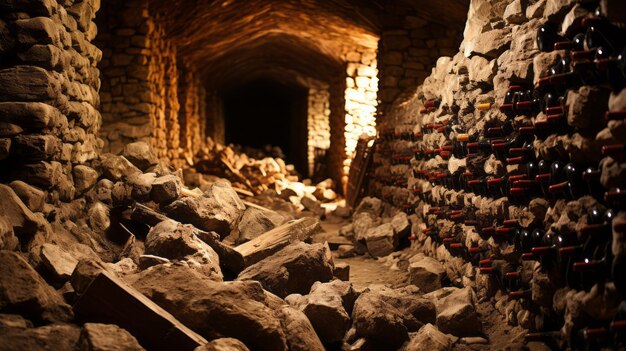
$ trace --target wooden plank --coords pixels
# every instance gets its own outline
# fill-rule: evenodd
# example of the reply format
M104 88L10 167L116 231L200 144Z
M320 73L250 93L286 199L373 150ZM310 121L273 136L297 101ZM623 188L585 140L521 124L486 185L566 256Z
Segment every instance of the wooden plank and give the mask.
M73 307L75 314L80 321L114 324L125 329L135 336L143 347L150 350L171 350L192 351L197 347L206 344L207 340L184 325L173 316L144 295L109 272L102 271L91 283L85 292L79 299Z
M243 258L243 262L245 267L252 265L273 254L291 243L299 241L305 241L311 238L311 236L321 230L319 219L312 217L308 217L290 221L267 232L249 241L234 248Z
M363 183L370 166L375 145L368 147L368 143L374 138L360 138L357 144L355 157L352 162L349 174L346 198L346 205L351 208L355 207L358 200L361 196L363 188Z

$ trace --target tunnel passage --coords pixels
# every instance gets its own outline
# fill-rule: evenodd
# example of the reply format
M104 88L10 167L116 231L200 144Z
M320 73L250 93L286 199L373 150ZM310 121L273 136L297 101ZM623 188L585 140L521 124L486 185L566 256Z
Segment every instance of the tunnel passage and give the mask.
M289 86L267 78L254 80L241 86L224 92L224 97L225 141L229 143L249 146L254 148L263 149L267 146L279 146L284 153L286 161L295 165L297 171L303 175L308 176L307 148L308 89L297 86Z
M454 53L467 5L463 0L453 0L445 11L439 8L426 9L413 1L363 1L347 0L317 1L212 1L111 0L103 2L96 18L98 31L93 43L104 52L98 66L101 78L100 109L103 121L100 136L104 142L103 150L118 153L131 141L148 141L160 157L168 159L177 167L192 163L195 156L207 143L207 137L222 144L242 132L230 129L239 127L226 114L224 95L235 87L262 76L309 90L305 136L300 123L298 138L306 139L306 162L302 146L283 148L302 174L312 175L316 149L327 155L327 173L338 183L344 183L360 134L375 135L376 114L382 114L392 101L415 88L427 75L439 56ZM274 120L271 125L281 125L280 120Z

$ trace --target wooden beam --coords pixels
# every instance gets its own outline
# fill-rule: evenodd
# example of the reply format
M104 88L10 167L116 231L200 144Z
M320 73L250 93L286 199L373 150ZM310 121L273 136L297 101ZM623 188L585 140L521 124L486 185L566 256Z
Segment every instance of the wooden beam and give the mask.
M244 268L256 263L280 250L293 242L309 240L313 234L321 230L319 219L312 217L307 217L296 220L290 221L267 232L249 241L234 248L243 258Z

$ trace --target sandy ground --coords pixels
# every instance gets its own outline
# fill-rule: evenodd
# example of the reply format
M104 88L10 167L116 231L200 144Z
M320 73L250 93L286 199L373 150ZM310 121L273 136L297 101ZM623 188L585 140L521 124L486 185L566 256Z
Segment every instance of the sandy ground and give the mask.
M473 344L469 345L458 343L454 345L453 350L464 351L490 351L504 349L517 350L525 332L522 328L509 326L503 315L496 311L490 301L479 303L476 307L483 323L484 337L490 341L486 344ZM375 259L367 255L348 258L338 258L335 251L333 255L335 263L347 263L350 267L350 280L357 290L362 290L373 284L386 284L392 287L399 287L408 284L408 273L400 270L392 270L380 260ZM320 242L339 243L345 239L338 236L339 229L350 222L341 218L329 216L326 220L321 222L323 232L314 236L313 242Z

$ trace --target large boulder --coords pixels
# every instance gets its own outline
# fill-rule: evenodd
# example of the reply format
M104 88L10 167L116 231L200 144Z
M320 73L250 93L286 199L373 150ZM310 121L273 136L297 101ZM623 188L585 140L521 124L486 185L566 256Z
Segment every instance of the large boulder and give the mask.
M325 349L321 341L311 323L304 313L292 307L285 305L274 310L275 316L279 319L287 338L290 351L324 351Z
M460 337L473 336L482 334L482 325L479 316L476 311L474 303L473 291L468 287L462 289L450 287L437 290L423 296L435 300L437 311L437 319L436 324L440 331Z
M425 324L418 332L411 336L411 338L406 348L406 351L447 351L451 350L453 344L456 342L457 338L448 334L444 334L431 324Z
M396 349L409 339L408 331L416 331L422 325L410 315L396 308L382 299L378 294L370 292L365 292L359 296L355 303L352 315L353 325L356 330L357 335L372 340L377 343L387 345L389 349Z
M45 220L41 214L34 214L22 201L11 187L0 184L0 196L3 200L0 203L0 211L7 227L6 232L9 226L25 248L27 243L37 241L42 241L50 235L51 231L49 223Z
M129 160L122 156L118 156L110 153L107 153L100 155L100 166L102 173L105 178L110 180L114 182L122 180L132 176L140 174L142 171L132 164Z
M288 349L286 337L279 320L275 317L272 310L265 305L265 295L261 285L256 282L214 282L182 264L162 264L148 269L132 277L127 278L135 288L166 310L187 326L208 339L231 337L238 339L254 350L279 351Z
M149 144L145 142L136 142L127 144L123 150L122 155L135 166L143 171L145 171L149 168L156 165L158 163L158 159L156 155L153 151Z
M296 293L303 294L307 293L315 281L327 282L333 278L333 262L331 253L327 244L315 244L311 245L301 242L290 245L263 260L248 267L238 275L237 280L257 280L269 291L283 298L290 294Z
M55 350L56 351L73 351L77 350L77 344L80 333L80 328L76 326L68 324L53 324L35 328L14 328L0 327L0 351L13 351L18 350L41 351Z
M419 287L422 292L427 293L442 288L442 279L445 277L446 273L445 267L438 261L431 257L426 256L421 259L409 264L409 275L410 283Z
M291 295L286 299L303 312L310 321L321 340L328 344L333 344L341 341L349 328L351 323L350 316L354 302L357 296L350 283L335 280L329 283L321 283L317 282L312 286L311 291L306 297L299 298L299 295Z
M167 220L159 223L150 230L145 241L145 254L161 257L171 260L177 260L186 261L190 267L200 272L211 279L219 281L223 280L223 276L220 267L219 255L207 244L201 240L195 235L193 226L189 225L185 225L171 220Z
M145 350L138 342L136 338L127 331L115 325L94 323L85 323L81 332L79 342L80 351L140 351Z
M192 224L197 227L206 231L214 231L223 236L228 235L233 228L237 220L245 210L245 206L227 180L218 180L207 189L203 196L195 197L184 197L171 203L164 208L170 217L184 223Z
M375 257L379 257L386 256L394 252L398 245L399 241L393 226L391 223L387 223L368 229L364 234L368 252Z
M178 177L174 175L166 175L156 178L152 183L151 191L150 195L152 200L160 204L165 203L165 204L169 203L178 199L181 193L182 189L182 180Z
M195 349L194 351L249 351L245 344L238 340L233 338L220 338L211 341L208 343Z
M381 215L383 210L383 205L381 200L377 198L373 197L365 197L360 203L357 207L354 212L355 215L359 213L363 213L364 212L368 213L374 217L377 217Z
M266 232L284 223L287 220L277 212L258 209L251 207L245 210L237 225L237 229L239 234L237 241L239 243L243 243L249 241Z
M393 289L383 285L372 285L367 289L371 292L376 294L387 303L399 310L411 315L417 320L422 323L436 323L436 305L429 299L419 296L421 293L420 289L414 286L410 285L401 288Z
M73 318L71 307L65 303L61 295L45 282L41 276L28 264L24 258L15 252L7 251L0 251L0 313L18 313L33 321L59 322L68 321Z

